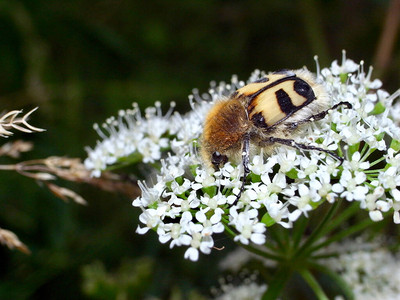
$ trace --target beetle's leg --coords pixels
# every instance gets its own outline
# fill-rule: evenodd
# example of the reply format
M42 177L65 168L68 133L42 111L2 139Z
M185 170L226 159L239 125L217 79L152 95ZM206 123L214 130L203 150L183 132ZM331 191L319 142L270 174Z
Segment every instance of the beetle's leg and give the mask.
M350 109L352 108L352 106L349 102L345 101L342 101L333 106L327 110L321 112L317 114L309 116L309 117L299 121L295 122L288 122L284 125L291 129L295 129L296 128L300 125L305 123L317 121L322 119L332 110L336 109L340 106L343 105Z
M273 137L269 137L268 140L269 143L277 143L292 147L294 148L306 150L315 150L327 153L336 159L340 162L339 166L343 163L344 159L333 152L322 148L310 145L300 144L302 143L296 143L294 140L290 139L286 139Z

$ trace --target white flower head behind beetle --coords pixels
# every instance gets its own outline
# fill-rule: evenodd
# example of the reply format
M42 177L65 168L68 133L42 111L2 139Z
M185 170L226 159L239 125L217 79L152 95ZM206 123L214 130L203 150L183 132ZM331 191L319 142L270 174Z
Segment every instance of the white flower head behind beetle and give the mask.
M387 248L383 247L384 241L379 241L367 242L361 238L344 241L346 242L331 244L328 250L339 254L322 260L322 263L339 274L342 279L348 284L353 293L353 299L360 300L371 300L375 299L390 300L400 300L400 261L398 256L390 252ZM335 299L340 300L346 298L338 295Z
M197 91L189 97L192 111L184 115L169 111L162 116L160 105L147 109L143 117L136 106L130 111L120 113L118 119L110 119L99 133L103 139L93 150L89 149L85 164L96 177L108 167L133 161L161 165L155 179L139 184L143 194L133 201L133 206L141 208L140 225L136 231L142 235L151 229L159 235L160 242L187 248L185 258L198 261L199 253L209 254L213 248L215 235L225 230L237 243L246 244L265 244L267 228L273 225L289 228L302 216L307 216L325 202L329 205L341 199L360 202L360 208L368 211L370 218L375 221L381 220L388 211L393 212L394 223L399 223L400 199L400 166L398 162L400 146L400 129L396 124L400 118L393 110L392 102L400 93L389 94L380 89L381 81L371 79L371 70L365 75L363 63L357 64L343 55L342 63L334 61L330 68L322 69L314 76L305 69L294 72L287 71L267 74L256 70L245 84L233 76L230 83L213 84L206 95L199 95ZM242 99L258 99L255 105L245 107L252 123L245 122L247 128L231 148L225 149L223 143L216 148L211 134L204 145L203 123L213 118L218 122L225 111L216 111L210 116L209 111L222 103L232 102L233 97L241 99L240 106L247 102ZM273 120L262 111L264 107L280 109L278 118ZM269 99L275 95L279 104L273 105ZM320 94L324 103L317 102Z

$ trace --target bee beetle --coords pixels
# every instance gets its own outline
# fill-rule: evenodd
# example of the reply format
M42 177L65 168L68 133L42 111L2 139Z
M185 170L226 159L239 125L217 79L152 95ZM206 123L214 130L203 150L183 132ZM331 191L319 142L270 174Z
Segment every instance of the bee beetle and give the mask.
M278 144L305 150L315 150L327 153L336 159L342 164L343 158L331 151L318 147L295 142L292 138L297 130L301 125L323 119L329 111L343 105L350 109L352 105L348 102L341 102L329 108L330 98L324 87L317 83L313 74L304 69L291 71L285 70L271 73L237 90L228 98L217 101L206 117L202 136L200 153L205 163L217 169L221 167L229 160L236 162L242 161L244 172L241 188L235 202L239 199L244 189L246 179L249 173L250 148L267 148L267 152Z

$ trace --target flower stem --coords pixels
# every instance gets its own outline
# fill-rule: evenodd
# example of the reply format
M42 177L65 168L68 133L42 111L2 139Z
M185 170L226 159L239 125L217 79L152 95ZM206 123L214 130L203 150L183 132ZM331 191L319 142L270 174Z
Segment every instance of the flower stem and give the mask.
M340 202L336 202L332 205L331 205L328 211L325 216L314 231L313 232L302 246L296 252L293 257L293 259L296 259L300 257L305 252L320 238L321 234L325 231L324 229L326 224L330 221L332 217L335 213L338 208Z
M337 228L338 226L342 225L345 221L351 217L359 211L359 202L355 202L352 204L347 208L335 217L324 230L323 229L322 235L326 235L330 232Z
M250 252L265 258L270 259L276 261L282 261L285 259L284 258L278 255L276 255L272 253L260 250L260 249L252 247L251 245L245 245L241 243L235 241L236 244ZM236 235L231 229L228 225L224 224L225 230L225 231L232 240L234 240L234 238Z
M312 247L308 252L311 253L332 243L340 240L346 237L363 230L364 229L376 223L369 218L345 230L339 232L323 242Z
M262 300L266 300L277 299L278 297L281 293L290 277L292 276L293 271L287 266L281 266L276 272L273 277L273 279L269 282L267 291L266 291L262 297Z
M300 243L301 242L301 238L303 237L308 224L309 218L307 218L303 216L303 217L300 218L296 224L293 229L292 240L292 249L296 249Z
M386 159L386 157L384 156L370 163L370 167L371 167L380 162Z
M282 235L279 231L280 228L277 228L277 226L274 226L274 228L270 228L270 230L268 231L272 239L276 242L279 251L283 252L285 251L287 247L285 245L285 241L284 243Z
M319 300L329 300L329 299L316 279L308 269L302 269L298 271L300 272L299 273L308 284L314 292L316 296Z
M325 274L331 278L337 285L343 293L345 297L345 299L352 300L354 299L354 294L352 290L345 280L337 273L333 271L329 268L323 265L318 264L313 262L310 262L311 266L318 271Z

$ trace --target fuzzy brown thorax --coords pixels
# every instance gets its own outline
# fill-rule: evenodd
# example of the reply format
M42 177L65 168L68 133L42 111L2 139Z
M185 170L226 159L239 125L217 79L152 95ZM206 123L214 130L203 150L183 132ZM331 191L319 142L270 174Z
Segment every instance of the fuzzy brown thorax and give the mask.
M214 153L223 155L227 155L231 152L237 151L241 147L244 134L249 131L250 126L246 110L241 101L234 101L230 100L222 100L215 104L206 117L202 139L202 143L201 154L204 161L208 162L211 160Z

